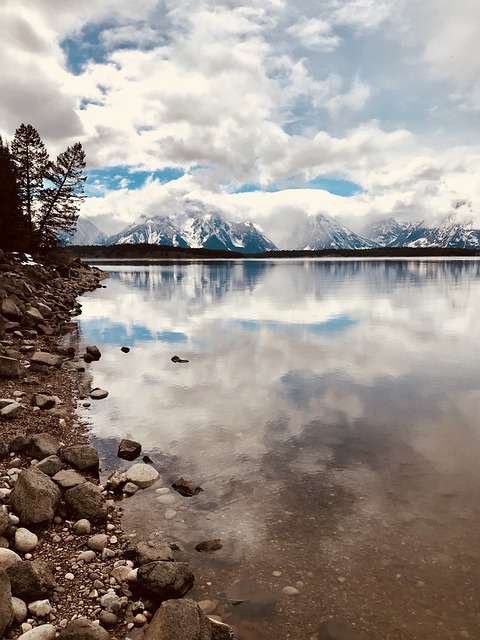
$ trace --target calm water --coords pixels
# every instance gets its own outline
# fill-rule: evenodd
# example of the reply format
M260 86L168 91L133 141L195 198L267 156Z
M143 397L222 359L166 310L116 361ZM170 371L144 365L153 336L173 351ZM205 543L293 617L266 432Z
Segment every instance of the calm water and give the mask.
M110 397L78 412L89 424L103 455L103 475L125 464L115 456L120 437L137 439L163 476L161 482L124 502L126 530L140 534L156 528L180 544L198 569L193 598L218 600L216 612L238 627L241 639L312 638L320 622L332 614L348 620L377 640L480 637L480 504L478 497L480 486L480 261L256 261L252 260L138 265L98 265L110 274L104 288L82 297L83 312L78 321L85 343L99 346L103 358L91 366L93 385L107 389ZM229 607L225 593L237 579L249 579L262 605ZM205 489L198 497L184 498L166 488L181 475L190 477ZM194 551L195 544L208 538L221 538L224 548L210 557ZM298 596L281 593L284 586L298 587ZM189 360L188 365L170 362L174 354ZM121 345L132 348L127 355L120 351ZM273 613L269 597L277 599Z

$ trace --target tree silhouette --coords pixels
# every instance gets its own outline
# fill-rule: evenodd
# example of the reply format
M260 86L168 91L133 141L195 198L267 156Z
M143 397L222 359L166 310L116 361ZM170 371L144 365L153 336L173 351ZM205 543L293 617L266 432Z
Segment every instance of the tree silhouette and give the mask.
M22 250L27 248L30 240L30 235L31 229L27 219L22 210L16 171L16 167L7 144L6 144L0 136L0 248L8 251L15 250Z

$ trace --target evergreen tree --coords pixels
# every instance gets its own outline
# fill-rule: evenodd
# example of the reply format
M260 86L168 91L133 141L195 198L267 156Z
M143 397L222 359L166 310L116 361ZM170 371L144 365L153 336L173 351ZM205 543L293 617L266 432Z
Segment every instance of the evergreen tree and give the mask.
M17 176L22 209L31 226L35 222L36 204L43 187L45 178L49 164L49 158L46 148L37 131L32 125L22 123L16 130L11 146L11 151L17 170Z
M26 249L30 240L30 229L26 217L22 212L21 201L17 179L16 171L16 167L7 144L6 144L0 136L0 248L9 251Z
M58 242L57 235L60 230L70 235L74 233L81 203L84 199L83 190L86 177L82 176L82 172L85 167L85 155L81 143L77 142L58 156L55 163L50 163L45 177L52 186L46 186L40 194L41 205L39 211L36 227L43 245L47 247L55 246Z

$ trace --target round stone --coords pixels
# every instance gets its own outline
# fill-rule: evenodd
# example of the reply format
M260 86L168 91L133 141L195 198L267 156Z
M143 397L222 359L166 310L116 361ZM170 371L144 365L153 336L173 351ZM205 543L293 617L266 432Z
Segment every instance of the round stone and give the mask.
M108 536L105 534L97 534L88 539L87 544L88 548L95 551L103 551L106 547L108 543Z
M131 466L126 472L126 477L128 481L133 483L140 488L145 488L150 486L160 479L160 475L154 467L144 463L139 463Z
M38 539L37 535L36 535L25 528L19 528L15 533L14 543L15 549L21 553L28 553L32 551L36 548L38 543Z
M109 395L108 391L101 389L98 388L91 391L90 396L91 399L96 399L96 400L105 398Z
M78 535L87 535L90 533L91 529L91 525L88 519L81 519L74 523L73 527L72 527L74 532Z
M282 591L285 595L292 596L299 595L300 593L300 591L296 588L292 586L285 586Z

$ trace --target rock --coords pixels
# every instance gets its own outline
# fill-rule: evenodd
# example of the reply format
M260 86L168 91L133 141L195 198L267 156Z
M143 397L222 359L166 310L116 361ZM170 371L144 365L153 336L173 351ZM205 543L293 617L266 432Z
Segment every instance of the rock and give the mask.
M32 551L37 547L38 543L38 539L37 535L25 528L22 527L16 530L14 538L14 545L17 552L24 553L28 553Z
M58 484L62 489L68 489L86 482L85 478L81 474L74 470L69 469L67 470L61 470L52 477L52 480Z
M55 399L51 396L44 394L35 394L32 401L33 405L38 407L42 410L48 410L55 407Z
M119 584L123 582L127 582L129 578L131 571L132 571L130 567L125 565L119 565L121 566L114 567L110 573L110 577L114 578Z
M131 482L126 482L124 486L123 487L123 492L129 496L134 495L138 490L139 492L139 487L133 483Z
M247 578L243 578L226 589L226 595L231 604L233 604L241 617L262 617L272 615L276 606L276 600L275 596L271 591Z
M106 484L106 488L111 491L116 492L121 492L123 487L127 481L126 474L115 470L108 478Z
M283 594L286 595L291 596L295 596L300 594L300 591L296 588L292 586L285 586L282 590Z
M361 632L356 631L350 624L338 619L329 619L321 624L318 630L318 640L368 640L367 636Z
M179 356L175 355L171 358L171 360L172 362L177 363L188 363L189 361L190 360L180 358Z
M22 373L22 368L20 362L16 359L0 355L0 377L9 378L20 378Z
M86 353L88 353L93 359L94 360L99 360L101 357L101 353L97 346L95 345L91 345L86 347Z
M98 388L94 388L90 393L90 398L98 400L99 399L103 399L109 396L108 391Z
M174 489L183 496L190 497L198 494L204 490L201 487L197 485L191 480L182 476L182 477L171 485L173 489Z
M62 448L59 453L60 458L65 462L76 469L87 472L98 474L99 466L99 458L97 450L91 445L74 445Z
M4 571L0 569L0 637L3 638L5 630L12 622L14 618L14 614L12 604L12 599L11 588L8 576Z
M157 470L153 467L144 463L133 464L125 473L127 481L132 482L140 488L145 488L150 486L160 479L160 475Z
M24 436L20 435L14 438L9 444L9 451L16 453L24 451L29 443L29 439Z
M15 401L11 401L5 406L0 410L0 417L7 419L12 419L18 416L25 408L19 403Z
M72 528L74 532L78 535L87 535L89 534L91 530L91 526L90 522L86 519L81 519L74 523L74 524Z
M185 562L168 562L156 561L139 566L137 577L139 585L148 591L161 601L172 599L182 598L192 587L195 579L191 565Z
M41 459L35 467L40 470L47 475L51 477L63 469L63 463L57 455L51 455Z
M121 598L117 594L113 593L105 593L100 599L100 606L104 609L111 612L118 612L121 608Z
M222 622L209 618L211 623L212 631L212 640L233 640L234 636L232 628L228 625Z
M10 566L16 562L21 561L21 557L16 553L10 549L6 548L0 548L0 570L6 570Z
M108 629L114 627L118 622L118 618L114 613L104 610L103 610L98 614L98 618L101 625Z
M61 630L58 636L58 640L109 640L110 637L108 631L94 622L85 618L79 618L68 623L65 628Z
M142 449L141 444L135 441L127 439L122 439L118 447L117 453L117 457L131 461L137 458L140 454Z
M52 522L56 510L60 504L61 496L60 490L50 477L43 473L35 467L21 471L10 495L10 504L19 517L23 524L28 525L44 524Z
M123 346L122 345L121 350L124 353L128 353L130 352L130 348L125 346Z
M24 601L16 597L12 597L11 600L13 611L14 620L17 625L19 625L26 620L28 613L27 605Z
M56 627L51 624L43 624L45 625L40 625L26 632L21 635L22 640L55 640L56 634Z
M91 550L86 550L88 551L81 552L77 557L77 562L83 561L83 562L88 564L89 563L94 561L96 557L96 555L95 551Z
M52 311L51 307L50 307L45 304L41 302L36 302L36 307L40 313L41 313L43 318L49 318L51 317L53 312Z
M156 561L173 561L174 557L173 552L169 544L161 538L161 534L158 532L153 532L146 540L142 540L136 545L137 561L140 565Z
M51 569L48 563L39 559L28 561L22 561L14 563L7 568L6 572L10 580L12 595L21 599L28 603L37 600L49 597L57 586Z
M41 433L31 436L26 444L25 451L28 455L35 459L42 460L50 456L56 456L61 446L59 441L55 437L48 433Z
M1 509L0 510L0 536L2 536L8 532L10 528L11 524L11 522L7 512L5 510Z
M1 302L0 312L5 318L11 321L16 322L21 320L23 315L21 311L15 302L10 298L6 298Z
M60 367L63 359L60 355L56 355L48 352L37 351L30 359L31 364L41 365L45 365L49 367Z
M108 542L108 535L99 533L95 535L88 539L87 544L88 548L95 551L101 551L107 546Z
M81 485L68 489L65 493L65 504L68 512L78 519L87 519L93 523L105 521L107 517L107 506L99 488L89 482L86 482Z
M212 636L212 629L210 621L207 617L193 600L186 598L181 600L169 600L163 603L160 608L156 611L144 636L144 640L211 640Z
M212 553L221 549L223 546L220 539L209 539L197 544L195 547L196 551L208 553Z
M9 450L8 449L7 443L0 437L0 460L2 460L8 457Z
M47 616L52 610L52 606L49 600L45 599L42 600L38 600L28 603L28 611L35 617L39 618Z

